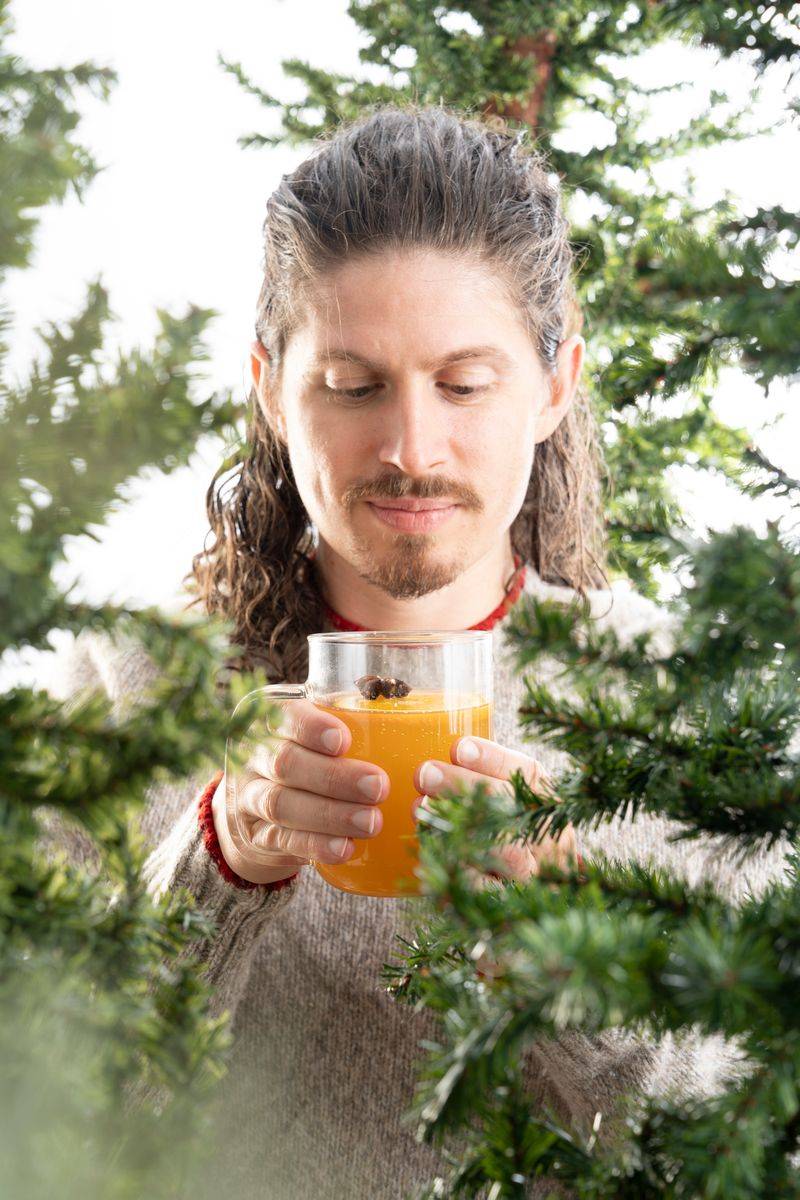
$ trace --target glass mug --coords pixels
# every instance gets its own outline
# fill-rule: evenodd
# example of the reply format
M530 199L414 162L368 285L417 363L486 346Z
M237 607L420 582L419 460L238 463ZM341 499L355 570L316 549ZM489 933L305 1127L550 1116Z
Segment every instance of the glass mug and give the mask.
M340 865L311 861L317 872L332 886L352 894L382 897L418 896L421 887L416 872L419 846L412 803L419 794L412 779L417 766L430 757L449 762L452 743L465 734L492 739L492 631L368 631L311 634L308 638L309 666L306 683L269 685L250 693L237 705L236 712L245 704L305 698L345 723L351 731L352 742L344 756L381 766L390 779L390 791L379 806L384 820L380 833L370 838L354 838L355 852ZM243 768L233 765L229 738L225 755L226 805L232 837L247 841L245 820L236 803L237 789L253 775L243 777ZM236 744L241 763L246 762L260 743L271 736L263 709ZM251 856L259 851L249 846Z

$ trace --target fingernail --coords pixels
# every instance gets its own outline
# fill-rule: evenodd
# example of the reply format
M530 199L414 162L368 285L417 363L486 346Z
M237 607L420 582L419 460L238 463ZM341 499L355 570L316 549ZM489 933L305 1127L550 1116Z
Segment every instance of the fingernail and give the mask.
M469 738L462 738L458 744L456 755L459 763L466 765L471 764L477 761L480 755L480 751L478 746L474 741Z
M351 820L353 825L367 833L372 833L375 820L375 810L361 810L352 815Z
M331 753L338 753L342 744L342 734L338 729L330 728L321 735L320 740L326 750Z
M422 786L425 791L437 789L443 783L444 777L442 771L431 762L424 762L420 770L420 779Z
M347 846L348 839L345 837L335 837L329 839L329 848L332 853L342 856Z
M412 807L412 814L415 820L418 820L420 810L424 809L427 811L431 811L427 796L423 796L421 797L416 797Z
M359 791L372 801L376 801L380 798L383 787L383 778L377 775L367 775L358 780L357 787Z

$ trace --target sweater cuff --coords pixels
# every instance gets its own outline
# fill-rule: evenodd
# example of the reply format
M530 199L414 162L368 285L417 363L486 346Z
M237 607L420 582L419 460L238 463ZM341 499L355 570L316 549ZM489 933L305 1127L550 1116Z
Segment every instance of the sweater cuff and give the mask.
M224 770L219 770L200 795L198 803L198 817L204 845L220 874L227 882L242 890L250 890L262 888L268 891L277 891L291 883L298 874L297 870L287 877L268 883L260 884L244 879L230 867L223 855L219 842L213 817L212 802L218 786L224 775Z

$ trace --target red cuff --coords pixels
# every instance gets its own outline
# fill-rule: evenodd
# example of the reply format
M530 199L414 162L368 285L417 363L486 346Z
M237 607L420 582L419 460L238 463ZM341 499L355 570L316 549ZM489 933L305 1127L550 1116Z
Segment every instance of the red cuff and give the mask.
M259 884L246 880L233 871L225 859L220 846L213 818L212 803L216 790L225 772L220 769L201 793L198 804L198 817L205 847L223 878L229 883L242 890L249 890L259 887L263 887L269 890L277 890L290 883L299 872L294 873L288 877L264 884Z

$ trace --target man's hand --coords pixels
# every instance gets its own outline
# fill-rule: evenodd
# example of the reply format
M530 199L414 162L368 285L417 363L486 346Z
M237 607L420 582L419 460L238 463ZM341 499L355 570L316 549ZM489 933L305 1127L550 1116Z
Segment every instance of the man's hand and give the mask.
M513 795L510 775L519 769L527 783L536 791L545 791L552 799L553 793L544 768L535 758L516 751L512 751L486 739L475 737L465 737L454 742L451 748L451 763L428 759L415 770L414 783L423 798L420 806L425 807L425 797L432 797L462 783L471 786L481 781L498 791L497 783L501 780L505 791ZM552 862L564 870L569 866L569 856L578 857L574 828L570 823L556 838L546 836L535 844L519 839L497 847L498 873L524 883L533 874L538 874L540 862Z
M519 769L528 784L537 791L545 791L552 798L554 794L543 766L532 757L503 747L486 739L467 737L454 742L451 748L451 763L428 759L415 770L414 783L422 796L417 808L426 806L426 797L434 796L461 782L471 786L482 780L496 792L498 780L513 795L510 775ZM552 862L562 869L567 869L571 856L580 865L574 829L570 823L556 838L546 836L534 845L521 838L499 846L493 851L498 862L497 875L523 882L538 873L540 862ZM503 973L503 966L482 954L475 963L478 975L495 977ZM493 876L485 875L481 882L487 886Z

